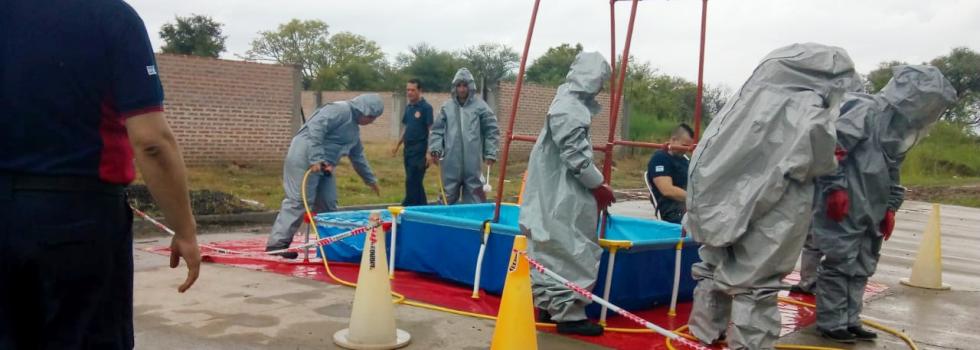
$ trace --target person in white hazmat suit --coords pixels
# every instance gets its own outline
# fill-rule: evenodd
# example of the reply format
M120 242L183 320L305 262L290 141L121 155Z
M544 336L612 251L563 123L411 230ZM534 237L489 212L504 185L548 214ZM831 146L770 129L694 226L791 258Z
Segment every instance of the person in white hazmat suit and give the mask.
M496 116L487 104L476 96L476 85L472 74L464 67L457 71L453 80L452 98L442 105L431 129L429 144L429 151L432 162L439 165L443 182L446 204L460 203L465 204L485 202L486 198L483 188L484 184L481 178L483 164L490 166L494 164L498 152L500 135Z
M529 237L528 254L560 275L586 289L592 289L596 280L602 251L597 242L597 227L599 211L605 210L614 200L612 189L603 183L604 178L594 163L589 131L593 116L599 112L600 107L595 98L610 74L610 67L599 53L591 52L577 55L563 84L559 87L548 112L545 123L530 154L524 197L520 212L519 223L522 233ZM584 308L592 301L538 271L531 270L532 289L535 306L542 310L542 322L556 322L558 333L594 336L603 334L602 327L587 320Z
M777 49L765 57L736 95L731 98L706 129L692 158L689 173L687 205L683 226L701 246L699 254L702 261L692 266L692 275L697 282L689 324L691 332L703 343L711 344L727 337L730 349L773 349L781 328L777 300L778 290L789 288L780 281L792 271L799 256L810 224L815 178L832 172L837 166L834 158L835 140L833 121L838 118L841 96L853 85L854 65L846 51L840 48L809 43L792 45ZM733 325L731 334L725 334L731 320Z
M903 202L905 189L900 186L900 167L908 150L924 137L929 129L956 98L956 91L937 68L930 66L898 66L893 68L893 77L879 93L873 95L856 93L846 95L836 127L840 164L833 174L821 177L817 181L818 202L814 210L813 236L818 248L824 255L816 288L817 312L817 327L823 336L841 342L876 339L876 334L862 328L859 316L863 305L863 297L868 278L875 272L883 240L888 240L894 227L895 214Z
M384 103L380 96L372 93L360 95L351 100L331 103L320 108L299 130L293 138L285 159L283 171L283 186L286 194L266 245L266 251L280 250L289 247L305 213L301 191L303 178L307 170L312 171L306 187L308 201L312 211L319 213L337 210L337 196L336 181L332 173L340 158L345 156L349 157L354 170L375 193L380 195L380 188L364 153L364 149L360 139L360 126L371 124L384 112ZM294 252L288 252L279 255L293 260L299 255Z

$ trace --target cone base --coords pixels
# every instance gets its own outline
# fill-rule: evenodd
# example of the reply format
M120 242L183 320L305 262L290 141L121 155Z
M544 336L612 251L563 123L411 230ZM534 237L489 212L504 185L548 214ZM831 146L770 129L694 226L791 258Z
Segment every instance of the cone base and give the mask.
M410 342L411 338L410 334L400 329L396 329L396 342L385 344L363 344L352 342L349 338L349 328L338 331L335 333L333 339L335 344L343 348L359 350L376 350L397 349L406 346Z
M900 281L901 284L906 286L934 290L950 290L951 286L945 283L942 283L941 286L929 286L916 284L912 282L907 278L901 278Z

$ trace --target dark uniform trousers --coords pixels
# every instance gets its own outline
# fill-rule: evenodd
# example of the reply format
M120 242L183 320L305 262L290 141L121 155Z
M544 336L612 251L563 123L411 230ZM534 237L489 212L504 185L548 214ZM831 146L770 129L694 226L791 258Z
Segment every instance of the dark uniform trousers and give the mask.
M132 215L121 186L105 186L94 188L70 184L64 188L48 188L45 181L37 182L0 173L0 349L133 349L133 288Z
M406 195L402 204L403 206L422 205L427 205L428 203L424 187L424 178L426 170L426 161L427 141L406 143L404 153L404 164L406 176Z

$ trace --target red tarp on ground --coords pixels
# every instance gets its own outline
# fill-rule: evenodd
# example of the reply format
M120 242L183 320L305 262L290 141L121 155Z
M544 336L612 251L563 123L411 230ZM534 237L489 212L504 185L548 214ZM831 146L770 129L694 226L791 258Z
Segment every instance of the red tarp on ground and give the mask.
M297 261L261 255L266 243L265 237L212 243L202 246L203 261L209 262L335 283L326 273L322 263L319 259L303 262L302 255ZM406 271L397 271L392 284L393 291L405 295L408 299L458 310L487 315L496 315L500 300L498 296L481 293L481 299L471 299L472 287L444 281L422 274ZM602 337L573 337L580 340L617 349L666 349L663 336L651 333L628 333L606 332ZM668 317L666 306L633 312L637 315L666 329L676 329L686 324L692 304L688 302L678 304L676 317ZM815 313L813 309L780 302L779 307L782 314L782 336L801 329L815 322ZM357 282L358 266L347 263L330 263L331 270L337 277L350 282ZM626 328L640 328L640 326L610 311L607 327ZM865 299L887 290L886 286L871 282L866 290ZM808 303L815 303L812 296L782 292L780 296L787 296ZM254 252L254 255L223 254L215 251L207 246L242 252ZM156 247L148 251L168 255L168 247ZM795 272L786 278L789 283L799 279ZM541 328L545 332L554 332L553 328ZM675 344L679 350L685 347Z

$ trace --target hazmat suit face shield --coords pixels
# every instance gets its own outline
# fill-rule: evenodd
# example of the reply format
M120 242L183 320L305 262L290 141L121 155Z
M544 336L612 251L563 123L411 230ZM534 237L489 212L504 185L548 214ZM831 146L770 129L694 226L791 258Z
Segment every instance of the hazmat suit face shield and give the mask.
M902 157L908 150L927 136L930 128L941 116L947 106L955 102L956 92L938 69L931 66L895 66L893 70L893 77L879 94L888 102L891 112L891 118L883 121L884 125L879 132L880 141L884 151L892 158Z

